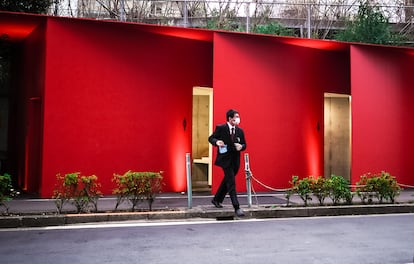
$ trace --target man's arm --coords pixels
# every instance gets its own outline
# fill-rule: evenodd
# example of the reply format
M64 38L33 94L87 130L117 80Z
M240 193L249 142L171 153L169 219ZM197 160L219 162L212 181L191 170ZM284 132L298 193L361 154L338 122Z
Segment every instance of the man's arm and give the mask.
M208 141L214 146L223 146L224 144L223 140L221 140L221 126L216 126L216 128L212 135L209 136Z
M238 140L240 145L241 146L236 146L236 149L239 151L244 151L246 148L247 147L245 138L244 133L244 132L241 128L240 131L240 139Z

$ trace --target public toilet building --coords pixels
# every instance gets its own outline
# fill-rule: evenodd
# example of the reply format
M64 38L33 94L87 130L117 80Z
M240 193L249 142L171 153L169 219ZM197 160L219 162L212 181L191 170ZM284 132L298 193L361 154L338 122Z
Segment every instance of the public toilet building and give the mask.
M293 175L301 177L340 175L355 183L363 173L386 171L397 177L398 182L414 186L414 93L412 75L414 71L414 49L319 40L140 24L55 17L13 13L0 13L0 36L11 43L10 77L7 86L1 88L0 128L1 171L10 173L20 188L43 197L52 197L57 173L80 172L84 175L97 175L104 194L111 194L114 187L112 180L113 174L129 171L163 171L164 192L186 192L186 153L191 153L193 182L217 189L222 176L221 169L212 165L216 150L208 145L207 138L217 124L225 122L225 113L230 108L238 109L241 117L241 126L245 131L251 168L256 178L273 188L287 188ZM237 181L238 191L246 191L243 162ZM255 185L255 191L268 191L263 186Z

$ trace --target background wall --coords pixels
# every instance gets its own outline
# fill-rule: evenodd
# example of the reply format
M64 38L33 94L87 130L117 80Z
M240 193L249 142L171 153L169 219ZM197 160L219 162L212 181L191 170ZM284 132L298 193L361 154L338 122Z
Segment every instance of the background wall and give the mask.
M412 118L414 111L411 101L413 97L411 74L413 69L413 57L402 50L393 50L377 47L351 46L351 53L352 115L353 124L352 129L353 146L352 157L352 182L358 181L360 175L369 172L373 173L387 171L398 178L398 182L406 184L414 184L414 179L411 174L414 168L413 158L414 154L414 143L413 139L414 129Z
M324 92L331 91L349 92L349 61L344 57L344 53L328 52L315 49L282 44L275 42L273 38L242 35L216 33L214 43L214 125L225 122L225 114L228 109L235 108L241 113L241 126L245 131L252 172L262 182L272 187L281 188L287 187L293 175L303 177L311 175L323 175L323 126L324 120L323 116ZM239 191L245 191L244 161L237 179L237 187ZM220 168L214 167L213 191L217 188L223 173ZM265 190L260 186L255 186L255 190Z
M56 173L67 173L79 171L86 175L96 174L101 182L104 193L110 193L114 187L111 181L114 173L123 173L128 170L149 171L164 171L164 191L182 191L186 189L185 162L185 153L191 152L191 140L192 92L193 86L211 86L212 68L212 45L208 42L170 37L154 33L139 32L139 26L116 23L103 24L93 21L66 20L49 18L47 30L46 80L45 86L42 191L42 196L52 195Z

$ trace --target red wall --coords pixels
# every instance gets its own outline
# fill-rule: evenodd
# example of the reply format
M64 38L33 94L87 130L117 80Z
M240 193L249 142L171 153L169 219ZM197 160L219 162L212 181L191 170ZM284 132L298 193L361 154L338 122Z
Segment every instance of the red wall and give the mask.
M398 182L409 185L414 186L414 179L413 175L414 167L414 122L412 122L414 114L414 107L413 103L414 97L414 90L412 87L412 74L414 71L414 55L411 50L411 53L406 52L401 60L402 65L398 68L402 70L401 78L402 80L400 84L403 88L404 86L402 105L403 109L400 114L401 114L401 122L398 126L403 126L403 133L399 140L404 141L403 145L404 145L402 153L400 157L403 162L403 168L400 172L396 172L395 176L397 177Z
M384 48L353 46L351 50L352 118L352 178L353 182L359 181L359 176L365 173L387 171L398 178L398 182L406 184L414 184L414 179L412 175L414 164L412 158L414 154L414 143L413 139L414 127L412 120L413 112L412 100L414 95L410 79L414 65L412 56L397 50L392 50Z
M46 81L45 87L42 196L50 196L53 190L56 173L66 173L79 171L86 175L96 174L102 184L103 193L111 193L114 186L111 180L114 173L123 173L128 170L149 171L164 171L164 191L182 191L186 189L185 154L191 151L192 86L212 86L212 43L140 32L138 26L123 24L49 18L47 28ZM183 125L184 119L187 124L185 130Z
M343 53L325 52L315 49L287 45L276 43L272 38L255 36L217 33L214 40L214 125L225 122L225 112L230 108L236 108L241 114L241 127L245 130L247 145L247 152L250 156L251 169L256 178L274 188L286 188L293 175L303 177L311 175L323 175L323 91L349 91L349 61ZM237 179L237 187L239 191L245 191L244 164L242 160L241 170ZM215 167L213 173L213 192L217 188L222 176L221 168ZM266 190L262 187L255 185L255 189L259 191Z

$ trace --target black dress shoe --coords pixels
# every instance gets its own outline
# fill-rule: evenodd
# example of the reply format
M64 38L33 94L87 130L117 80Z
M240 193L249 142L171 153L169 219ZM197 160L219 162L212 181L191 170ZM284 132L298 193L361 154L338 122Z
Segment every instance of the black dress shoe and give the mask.
M223 206L217 201L213 199L211 202L212 202L212 205L213 203L215 207L218 208L223 208Z
M241 217L245 216L245 215L242 209L238 208L240 209L236 209L235 212L238 217Z

